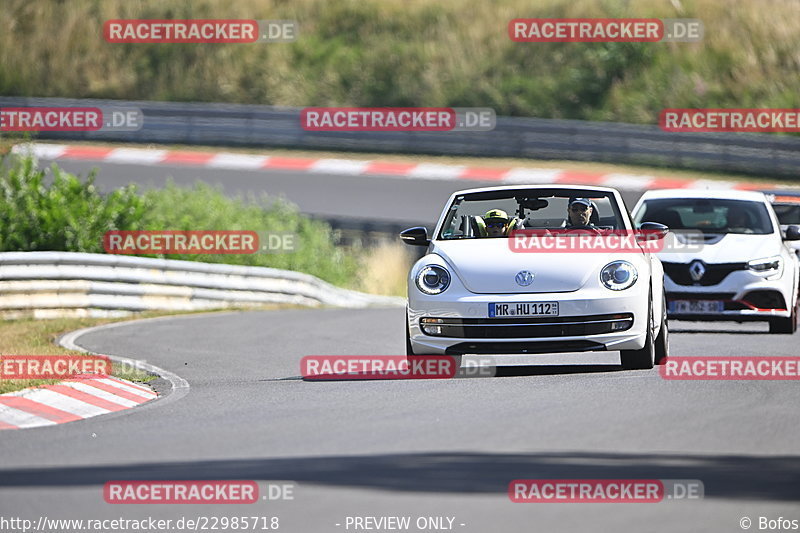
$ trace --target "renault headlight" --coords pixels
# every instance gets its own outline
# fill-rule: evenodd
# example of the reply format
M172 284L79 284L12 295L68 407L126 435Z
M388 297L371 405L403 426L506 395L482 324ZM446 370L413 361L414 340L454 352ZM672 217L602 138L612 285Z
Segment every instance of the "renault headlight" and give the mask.
M774 256L774 257L752 260L747 263L747 269L757 272L763 272L776 271L781 269L782 263L780 256Z
M772 257L752 260L747 263L747 267L750 271L761 274L767 274L766 279L777 279L782 275L783 267L783 262L781 256L774 256Z
M436 265L427 265L420 270L415 279L418 289L422 292L429 295L434 295L442 293L449 286L451 277L448 271L443 267Z
M623 290L633 286L638 277L638 273L634 265L626 261L615 261L605 266L601 271L600 275L600 279L604 286L611 290Z

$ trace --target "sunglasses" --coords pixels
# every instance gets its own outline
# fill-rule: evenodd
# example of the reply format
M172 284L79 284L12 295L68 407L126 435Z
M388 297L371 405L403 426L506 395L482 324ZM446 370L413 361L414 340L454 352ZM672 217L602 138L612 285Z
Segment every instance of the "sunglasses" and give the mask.
M485 225L489 228L502 228L506 226L508 224L505 222L489 222Z

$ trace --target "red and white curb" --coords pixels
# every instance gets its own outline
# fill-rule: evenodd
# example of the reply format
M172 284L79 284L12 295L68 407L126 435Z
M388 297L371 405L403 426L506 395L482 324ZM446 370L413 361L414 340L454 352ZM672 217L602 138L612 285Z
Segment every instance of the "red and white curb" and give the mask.
M0 395L0 429L18 429L54 425L79 420L132 408L156 398L158 394L149 388L129 381L105 375L87 375L65 380L56 384L22 390Z
M103 161L114 163L148 165L183 166L238 170L285 170L324 174L400 177L414 179L492 181L507 184L580 184L606 186L624 190L638 191L652 189L679 188L704 189L738 189L742 190L784 188L792 188L785 185L752 183L718 180L697 180L629 174L588 172L572 170L525 167L505 168L439 164L321 158L307 158L212 152L127 148L115 148L94 146L30 143L13 146L12 153L32 154L38 158L51 159Z
M100 375L88 375L80 376L54 384L0 395L0 429L19 429L54 425L121 411L140 406L158 398L158 404L162 406L171 401L177 400L189 393L190 385L186 380L173 373L144 361L109 354L104 356L130 368L136 368L156 375L170 383L171 390L163 397L148 387L115 377ZM76 344L77 339L85 334L124 326L134 323L191 318L197 315L184 315L132 320L85 328L67 333L58 340L58 344L67 349L93 355L99 355Z

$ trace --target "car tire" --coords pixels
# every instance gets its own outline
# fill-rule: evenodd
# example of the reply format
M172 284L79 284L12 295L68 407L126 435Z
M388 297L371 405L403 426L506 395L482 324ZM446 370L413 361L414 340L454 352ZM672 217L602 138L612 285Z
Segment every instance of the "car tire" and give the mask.
M662 312L661 327L658 335L655 341L655 356L654 363L657 365L662 365L666 363L666 359L669 354L669 334L666 315L667 310L666 305L666 295L662 299L663 303L662 308Z
M794 334L797 329L797 306L795 306L792 311L791 316L786 318L774 318L769 320L769 334Z
M412 345L411 345L409 328L408 323L408 319L406 319L405 333L406 345L406 356L413 356L414 354Z
M653 332L654 332L654 319L652 307L652 298L649 298L647 325L648 323L645 344L640 350L620 350L621 365L624 370L639 370L652 369L654 365L656 348Z

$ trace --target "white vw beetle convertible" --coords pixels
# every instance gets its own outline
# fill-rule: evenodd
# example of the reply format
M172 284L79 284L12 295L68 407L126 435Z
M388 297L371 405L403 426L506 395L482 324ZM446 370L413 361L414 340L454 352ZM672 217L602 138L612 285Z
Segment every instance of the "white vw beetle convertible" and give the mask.
M662 264L655 255L639 244L640 230L666 234L666 226L649 222L635 229L620 194L612 188L581 186L526 186L495 187L460 191L452 194L430 238L425 227L410 228L399 235L407 244L427 247L427 253L412 266L409 277L406 331L407 356L483 354L526 354L618 350L625 369L649 369L669 354ZM591 237L607 232L634 236L625 249L608 246L587 248L578 245L594 242ZM541 239L531 248L529 240L553 233L558 242Z

